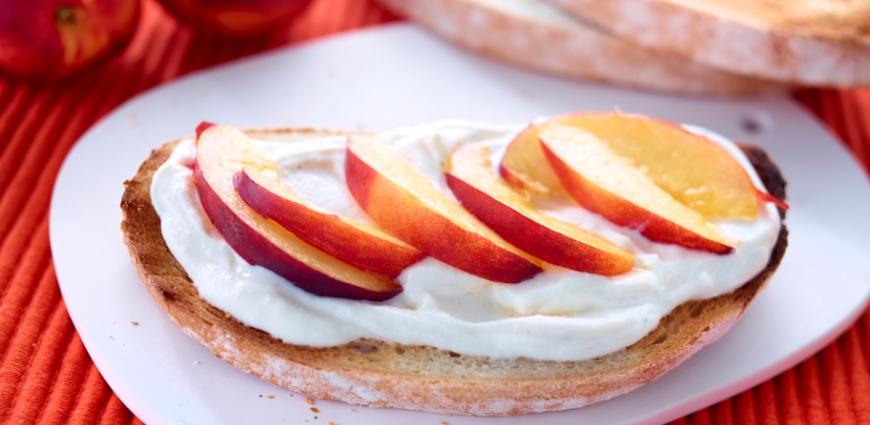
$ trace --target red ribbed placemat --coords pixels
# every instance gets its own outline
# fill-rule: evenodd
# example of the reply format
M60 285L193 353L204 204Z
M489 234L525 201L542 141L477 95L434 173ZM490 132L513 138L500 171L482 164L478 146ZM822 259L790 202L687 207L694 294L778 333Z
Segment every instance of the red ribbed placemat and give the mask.
M0 79L0 423L96 423L115 424L140 423L109 388L93 364L72 325L59 292L48 243L48 205L53 184L66 153L85 130L119 104L135 94L181 74L269 48L397 19L369 0L317 0L299 20L273 36L243 41L221 41L200 36L180 25L151 0L144 0L142 21L134 39L122 56L54 87L34 87ZM870 317L865 313L851 329L820 353L779 376L741 394L679 420L676 424L828 424L870 424L870 377L867 360L870 356ZM870 170L870 91L805 90L796 97L824 121Z

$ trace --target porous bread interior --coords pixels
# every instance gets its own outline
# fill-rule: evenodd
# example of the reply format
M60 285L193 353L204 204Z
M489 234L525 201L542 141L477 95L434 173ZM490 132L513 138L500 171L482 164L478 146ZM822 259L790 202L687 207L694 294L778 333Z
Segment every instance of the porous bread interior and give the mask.
M153 173L169 157L178 140L154 150L132 179L126 183L121 205L124 218L121 227L132 261L146 287L162 310L188 335L211 349L214 354L236 367L278 385L321 398L380 407L391 407L440 413L486 416L507 415L570 409L625 393L656 378L723 334L745 310L779 264L787 244L784 225L766 268L754 278L733 292L708 300L688 302L679 306L662 320L657 328L638 342L614 353L590 360L569 362L544 361L522 358L506 360L460 354L425 346L406 346L371 340L359 340L338 347L314 348L284 343L259 330L248 327L201 299L187 274L168 249L162 237L159 219L150 201L150 186ZM757 148L743 146L772 195L784 200L784 180L764 152ZM248 130L253 137L292 141L312 135L339 135L344 133L309 129Z

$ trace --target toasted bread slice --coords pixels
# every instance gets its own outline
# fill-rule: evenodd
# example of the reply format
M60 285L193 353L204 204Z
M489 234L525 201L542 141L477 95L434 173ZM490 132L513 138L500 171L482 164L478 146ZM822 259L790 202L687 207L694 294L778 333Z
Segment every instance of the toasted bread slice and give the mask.
M638 342L614 353L590 360L566 362L524 359L494 360L486 357L465 355L425 346L406 346L371 340L358 340L338 347L316 348L287 344L262 331L246 326L199 297L196 287L168 249L161 233L160 220L151 203L150 187L154 171L165 162L178 142L174 141L154 150L132 179L126 182L121 204L123 236L138 274L156 302L177 326L231 365L275 384L321 398L379 407L389 407L452 414L488 416L521 414L575 408L625 393L652 380L676 366L703 346L717 340L735 323L778 266L787 244L785 226L781 231L766 268L735 291L715 298L682 304L664 318L656 329ZM784 183L778 170L763 152L755 148L745 147L746 152L773 196L784 200ZM271 140L294 140L314 134L336 134L307 129L248 131L251 136Z
M863 1L837 0L776 0L770 1L738 0L548 0L576 17L620 38L657 51L672 53L708 66L741 74L779 81L789 84L845 87L870 85L870 3Z
M772 82L738 75L704 66L675 56L642 48L596 30L574 19L540 0L378 0L394 12L408 17L448 40L472 51L539 72L570 78L595 81L647 90L692 95L715 95L748 96L784 92L785 86Z

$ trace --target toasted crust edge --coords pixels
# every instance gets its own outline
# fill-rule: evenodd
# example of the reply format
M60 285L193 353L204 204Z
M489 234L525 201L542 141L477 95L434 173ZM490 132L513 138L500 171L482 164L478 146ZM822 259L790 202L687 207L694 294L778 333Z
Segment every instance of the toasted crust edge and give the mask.
M736 322L779 265L787 245L787 229L783 226L766 268L751 280L733 292L711 299L684 303L664 318L656 329L632 346L605 356L581 362L558 362L524 359L496 360L475 356L468 356L424 346L405 346L370 340L360 340L337 347L315 348L286 344L257 329L248 327L201 299L186 272L169 251L162 237L159 219L150 201L150 184L154 172L169 156L178 139L154 150L132 179L126 182L121 204L123 218L121 229L133 263L143 283L158 305L180 329L231 365L275 384L313 396L356 404L452 414L496 416L571 409L620 395L651 381L676 366L702 347L718 339ZM772 195L784 200L785 183L777 168L761 149L742 146ZM326 133L309 128L248 131L272 136Z

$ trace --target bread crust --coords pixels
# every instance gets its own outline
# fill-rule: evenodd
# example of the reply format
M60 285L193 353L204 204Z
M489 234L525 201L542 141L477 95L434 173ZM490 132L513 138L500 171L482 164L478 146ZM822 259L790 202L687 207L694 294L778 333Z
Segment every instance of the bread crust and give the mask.
M158 305L180 329L231 365L275 384L313 396L356 404L444 413L483 416L511 415L576 408L625 393L656 378L676 366L703 346L716 340L736 322L779 265L787 244L787 230L783 226L766 268L751 280L733 292L712 299L683 303L664 318L656 329L635 344L611 354L585 361L564 362L524 359L499 360L460 354L425 346L409 346L364 339L335 347L315 348L284 343L264 332L247 326L200 298L196 288L183 268L170 252L162 236L159 218L151 203L150 186L154 172L165 162L179 141L175 140L154 150L132 179L126 182L121 204L123 218L121 229L133 263L143 283ZM783 200L785 184L778 170L762 150L752 147L743 147L771 194ZM310 129L282 129L278 130L249 130L248 134L279 139L324 132Z
M851 87L870 85L870 30L866 24L870 19L870 2L842 0L768 1L742 0L547 0L574 16L624 40L664 53L670 53L704 65L740 74L800 85Z
M577 22L555 23L511 13L479 0L378 0L394 12L408 17L444 38L464 48L502 61L540 72L574 79L589 80L647 90L690 95L750 96L785 92L787 87L774 82L747 77L698 64L675 55L640 47Z

